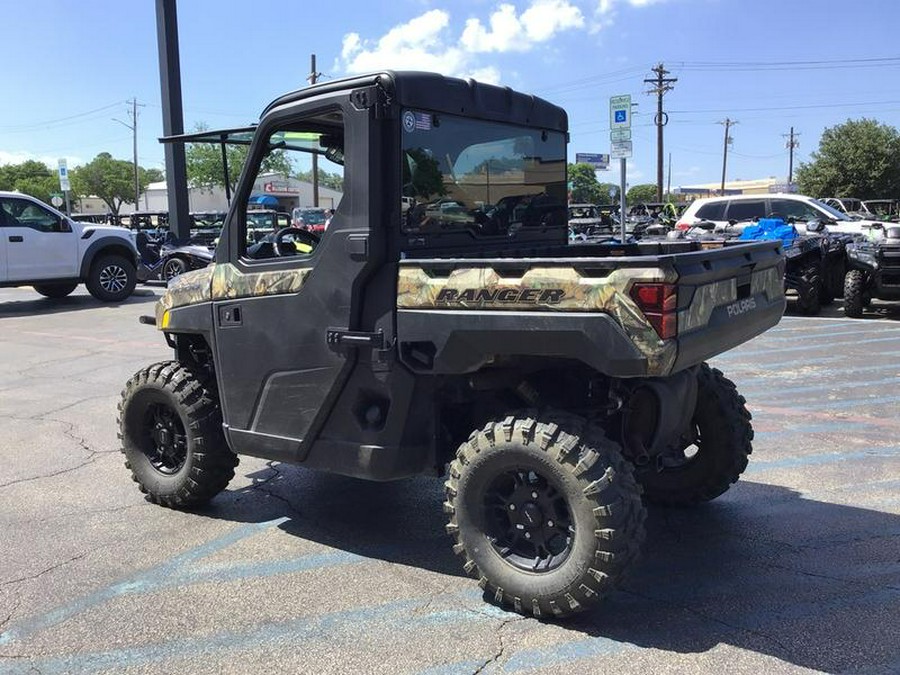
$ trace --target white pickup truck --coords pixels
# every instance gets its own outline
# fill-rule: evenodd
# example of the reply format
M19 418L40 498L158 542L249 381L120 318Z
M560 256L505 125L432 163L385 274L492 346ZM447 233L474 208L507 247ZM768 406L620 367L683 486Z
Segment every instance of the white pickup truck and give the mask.
M0 191L0 287L32 285L38 293L51 298L61 298L71 293L79 283L84 283L91 294L100 301L117 302L130 296L136 284L136 270L139 258L132 234L125 228L77 222L35 198L20 193Z

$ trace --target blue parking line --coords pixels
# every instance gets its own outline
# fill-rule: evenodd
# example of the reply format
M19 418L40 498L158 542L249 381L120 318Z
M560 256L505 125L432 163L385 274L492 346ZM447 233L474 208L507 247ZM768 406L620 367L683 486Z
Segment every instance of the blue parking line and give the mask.
M771 382L769 387L764 388L756 387L742 387L740 390L743 395L765 394L767 400L785 395L814 392L825 392L835 390L848 390L888 384L900 384L900 375L894 375L877 379L847 382L848 381L828 382L824 384L807 385L791 387L781 387ZM753 381L749 377L746 381ZM742 385L746 380L742 380Z
M772 460L754 461L750 462L745 472L747 475L769 471L801 467L824 465L858 460L862 459L883 458L893 459L900 456L900 446L873 446L853 451L822 453Z
M745 350L739 347L717 357L717 359L740 359L754 356L804 351L809 352L816 349L832 349L836 347L852 346L885 342L896 342L900 345L900 331L898 335L890 337L870 338L861 340L828 342L820 345L800 345L791 347L775 348L767 348L752 350ZM759 364L763 366L766 364Z
M802 340L808 341L810 337L818 337L830 339L836 336L841 336L852 335L861 336L879 333L883 335L895 330L900 338L900 330L896 327L890 327L873 330L859 330L831 331L821 334L823 335L810 336L805 332L800 333L796 336L782 335L769 336L770 331L764 334L766 340L776 342L782 342Z
M281 518L271 521L241 525L223 535L178 555L159 565L139 573L132 577L102 588L49 611L15 623L12 627L0 634L0 646L23 639L36 632L49 628L104 602L123 595L145 592L166 584L170 577L178 575L183 570L184 566L209 556L259 532L285 522L288 518Z
M824 364L839 363L846 363L848 357L844 355L826 356L816 355L814 359L800 363L796 357L784 361L774 362L755 362L751 363L729 362L724 366L728 370L727 374L750 371L775 371L781 368L797 367L799 364L806 368L819 366ZM871 361L877 358L884 358L890 360L886 363L865 367L854 368L851 370L874 370L894 367L895 363L889 359L900 355L900 350L878 351L866 358ZM711 361L712 365L716 366L718 361L723 356L716 356ZM751 378L740 377L742 382ZM811 378L817 373L810 373Z

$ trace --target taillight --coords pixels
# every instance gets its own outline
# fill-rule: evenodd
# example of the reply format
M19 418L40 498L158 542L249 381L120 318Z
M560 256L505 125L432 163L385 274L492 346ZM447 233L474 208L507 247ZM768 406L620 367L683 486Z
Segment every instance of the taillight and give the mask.
M686 222L679 222L675 225L675 229L679 230L680 231L686 231L690 229L690 224Z
M630 293L631 297L653 327L661 339L667 339L674 338L677 334L677 287L673 284L652 282L654 283L637 282L633 285Z

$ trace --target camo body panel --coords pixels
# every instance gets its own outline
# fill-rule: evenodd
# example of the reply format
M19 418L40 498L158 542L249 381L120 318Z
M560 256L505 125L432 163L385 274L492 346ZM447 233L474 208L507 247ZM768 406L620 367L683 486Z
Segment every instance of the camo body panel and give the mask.
M445 277L431 276L421 267L409 265L400 267L398 283L398 308L417 310L451 309L471 309L570 312L604 312L614 317L647 360L649 375L661 375L670 372L677 354L676 340L662 340L627 293L634 282L661 282L674 283L676 276L674 272L657 268L625 268L613 271L605 277L587 277L572 267L534 267L518 278L503 277L490 267L464 268L453 270ZM438 301L439 294L447 288L461 292L467 289L484 289L490 292L511 289L517 291L531 289L564 291L562 298L555 303L527 302L496 302L488 301L443 303Z
M282 294L295 293L301 289L310 270L306 268L248 273L243 273L234 265L227 263L211 265L204 268L183 274L172 280L156 307L157 326L161 326L163 313L167 310L214 300L219 300Z

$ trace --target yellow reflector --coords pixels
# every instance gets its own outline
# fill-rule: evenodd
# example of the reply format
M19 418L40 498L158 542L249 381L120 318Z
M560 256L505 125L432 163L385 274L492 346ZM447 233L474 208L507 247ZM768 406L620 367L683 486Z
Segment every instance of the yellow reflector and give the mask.
M170 310L165 310L162 316L160 325L160 329L164 329L168 328L170 321Z

